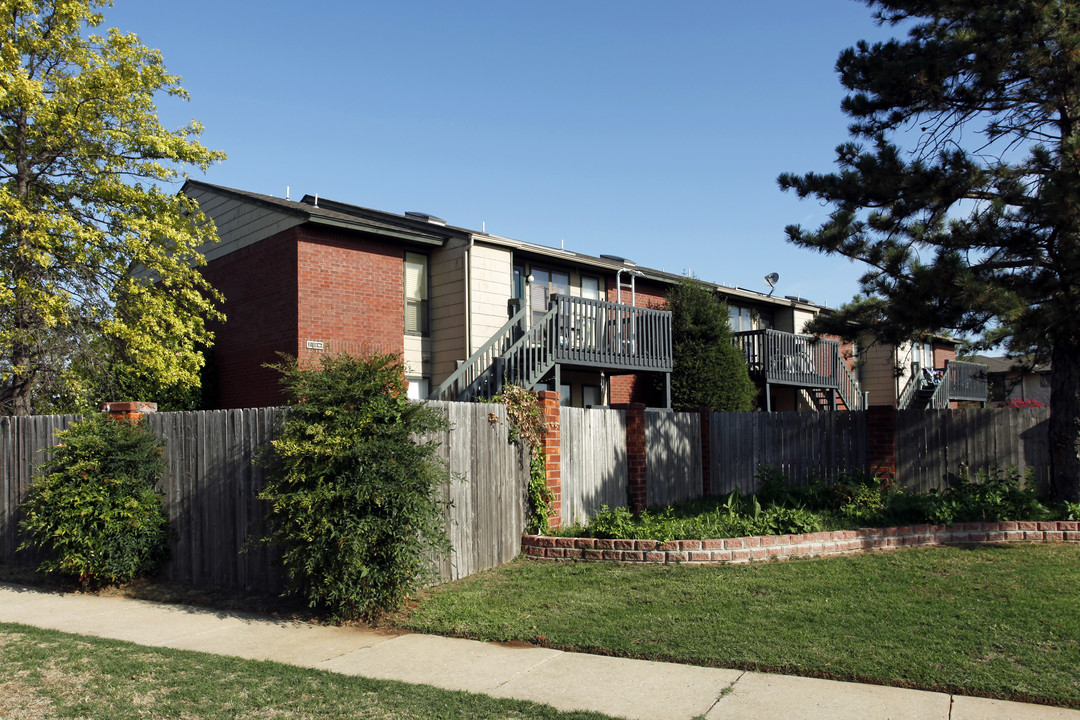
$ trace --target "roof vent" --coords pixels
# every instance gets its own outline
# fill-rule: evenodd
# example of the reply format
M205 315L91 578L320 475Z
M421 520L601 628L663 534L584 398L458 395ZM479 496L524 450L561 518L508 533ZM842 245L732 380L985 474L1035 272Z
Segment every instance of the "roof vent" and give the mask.
M443 219L426 213L410 211L406 211L404 215L408 218L437 225L444 226L448 223Z
M624 264L628 266L636 266L636 263L620 256L613 255L607 254L601 254L599 257L603 259L618 263Z

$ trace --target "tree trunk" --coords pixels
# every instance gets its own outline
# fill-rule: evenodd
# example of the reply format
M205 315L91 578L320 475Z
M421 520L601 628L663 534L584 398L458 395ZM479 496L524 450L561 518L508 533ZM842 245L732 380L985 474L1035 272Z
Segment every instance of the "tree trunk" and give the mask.
M1049 495L1053 499L1080 503L1080 341L1055 341L1052 352L1051 385L1051 416L1049 422L1049 436L1051 456Z

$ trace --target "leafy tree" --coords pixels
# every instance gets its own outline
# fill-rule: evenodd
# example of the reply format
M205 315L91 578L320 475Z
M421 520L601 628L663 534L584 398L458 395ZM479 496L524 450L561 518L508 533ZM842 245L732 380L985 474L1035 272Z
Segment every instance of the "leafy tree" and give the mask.
M146 424L112 419L99 412L61 432L52 461L35 478L26 501L21 506L24 516L19 526L26 539L20 548L36 548L45 554L39 570L69 576L91 586L124 582L153 571L167 555L168 519L162 504L162 493L155 488L165 469L164 444Z
M1080 4L1065 0L1013 0L1009 2L902 0L869 0L878 21L907 30L906 38L871 44L862 42L840 54L836 69L849 93L841 107L853 120L849 129L854 141L837 148L838 173L779 176L780 187L830 203L835 209L817 231L790 226L787 237L795 244L863 261L869 266L861 281L863 295L834 315L821 315L811 329L844 333L850 322L869 329L886 342L903 342L925 331L945 330L976 337L980 348L1003 343L1011 354L1053 363L1050 432L1053 468L1050 490L1054 498L1080 500L1080 188Z
M727 412L749 411L753 409L756 389L749 376L745 360L738 348L733 345L727 306L701 282L688 278L671 290L666 297L665 308L672 312L673 371L671 379L672 407L677 410L704 407Z
M164 387L197 384L202 358L196 345L212 340L203 318L222 318L212 304L219 298L194 267L204 261L195 248L216 239L216 231L191 199L162 191L156 183L179 180L178 166L193 165L203 169L225 156L196 142L202 127L195 121L175 131L164 128L156 117L156 95L187 99L178 77L167 73L159 53L143 46L136 36L110 30L102 37L91 32L104 20L98 10L110 0L0 0L0 303L0 409L25 416L40 407L79 403L113 366L99 358L121 359L130 373Z
M449 552L441 488L449 473L435 455L436 443L419 437L448 427L447 419L436 410L408 400L400 357L392 355L375 355L365 358L324 356L319 368L303 369L293 361L280 367L289 401L281 436L273 442L271 474L260 497L269 504L267 541L279 547L291 589L305 596L312 607L325 606L337 619L374 618L401 605L434 574L433 558Z

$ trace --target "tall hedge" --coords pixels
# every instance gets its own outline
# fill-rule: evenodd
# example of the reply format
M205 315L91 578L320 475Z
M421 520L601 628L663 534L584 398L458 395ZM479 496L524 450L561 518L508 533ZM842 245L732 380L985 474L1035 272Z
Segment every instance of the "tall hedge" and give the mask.
M449 474L436 455L436 444L419 437L449 426L441 412L408 400L400 357L395 355L349 356L324 356L318 368L305 369L292 362L280 367L289 404L279 439L273 440L269 479L260 497L269 503L267 540L281 549L284 567L291 589L304 596L311 606L327 609L336 620L371 619L401 606L411 594L434 577L434 559L449 552L441 488Z
M701 282L687 278L669 292L664 307L672 312L674 365L671 380L673 409L709 408L718 411L736 412L754 410L757 389L749 377L744 355L733 345L727 306Z

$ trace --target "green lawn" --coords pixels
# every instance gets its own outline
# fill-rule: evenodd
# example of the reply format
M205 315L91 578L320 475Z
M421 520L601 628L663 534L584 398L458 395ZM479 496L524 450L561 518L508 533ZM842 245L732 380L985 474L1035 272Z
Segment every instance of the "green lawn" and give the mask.
M67 717L92 718L196 718L211 720L270 718L274 720L359 718L378 720L473 718L528 720L605 720L608 716L587 712L565 713L531 702L496 699L481 695L448 691L426 686L345 676L269 662L251 661L194 652L150 648L119 641L85 637L0 622L0 717L13 710L21 720Z
M501 641L522 640L557 647L626 656L864 681L1080 707L1080 545L1014 545L917 549L876 554L731 566L656 566L522 561L432 590L399 624L410 630Z

